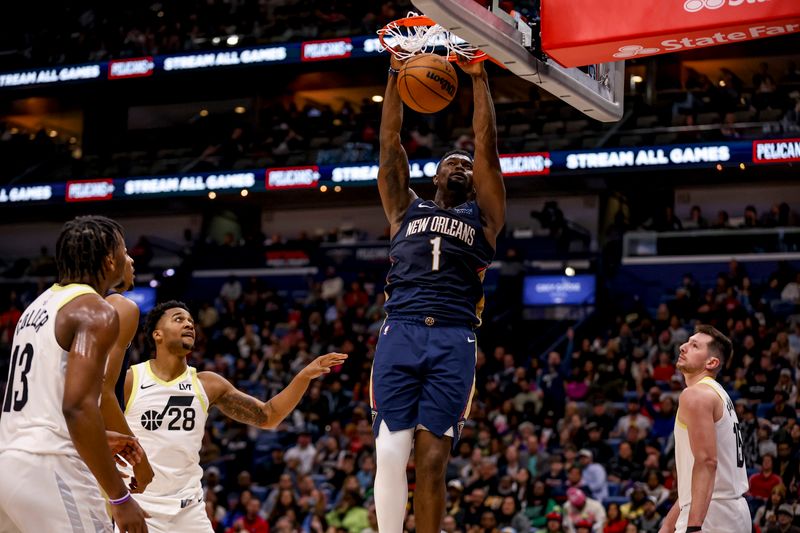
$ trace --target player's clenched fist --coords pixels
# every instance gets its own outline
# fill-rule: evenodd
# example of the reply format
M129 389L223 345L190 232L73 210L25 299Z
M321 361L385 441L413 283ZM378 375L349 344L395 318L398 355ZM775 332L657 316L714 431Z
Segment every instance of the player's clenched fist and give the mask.
M313 379L321 375L329 373L333 367L343 364L348 357L348 354L338 353L330 353L318 357L303 369L299 374L301 376L308 379Z

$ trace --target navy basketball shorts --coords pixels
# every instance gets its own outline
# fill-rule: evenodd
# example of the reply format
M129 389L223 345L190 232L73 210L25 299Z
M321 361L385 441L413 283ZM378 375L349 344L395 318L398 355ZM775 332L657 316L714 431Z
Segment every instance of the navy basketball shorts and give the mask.
M386 320L380 332L373 364L370 389L374 433L376 437L383 420L391 432L414 428L420 425L440 437L453 427L453 445L457 442L469 411L474 390L477 347L475 332L467 326L440 325L429 316L418 319L390 318Z

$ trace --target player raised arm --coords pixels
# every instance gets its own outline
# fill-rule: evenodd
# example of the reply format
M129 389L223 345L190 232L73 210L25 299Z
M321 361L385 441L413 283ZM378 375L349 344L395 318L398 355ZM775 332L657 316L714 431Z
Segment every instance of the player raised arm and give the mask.
M69 346L65 377L62 411L74 446L96 479L100 486L111 499L121 499L128 491L116 468L107 440L104 421L99 406L107 356L118 336L119 330L119 318L114 308L98 296L85 296L68 303L58 314L56 321L56 337L62 347ZM119 505L112 505L112 515L122 531L146 531L144 514L133 499Z
M380 150L378 180L378 187L384 211L391 226L391 237L398 231L408 207L417 196L410 188L410 173L407 155L401 143L401 131L403 115L403 105L397 89L397 76L395 71L401 69L403 62L392 55L388 80L382 107L382 113L380 131Z
M297 374L288 386L278 394L266 402L257 399L238 390L224 378L212 372L202 372L198 373L211 405L215 405L227 416L239 422L259 427L263 429L275 429L295 408L306 391L311 380L321 375L329 373L332 367L343 364L347 357L344 353L330 353L323 356L318 357Z
M115 343L109 353L103 385L101 403L101 411L107 429L126 435L134 435L128 424L116 398L115 391L116 382L121 370L124 359L125 352L136 332L139 320L139 308L134 302L119 294L113 294L107 297L106 301L114 307L119 317L120 330ZM133 465L134 476L130 481L130 487L133 492L141 493L152 480L154 473L142 449L142 460L138 463Z
M495 111L491 96L484 62L470 63L459 62L460 68L471 77L474 97L473 127L475 138L475 149L473 167L473 181L476 193L476 200L485 219L485 233L494 247L497 236L505 224L506 196L497 145L497 133Z
M694 458L694 465L692 469L691 504L688 519L688 526L701 526L705 519L714 489L717 466L717 443L714 417L720 401L715 391L706 386L694 386L684 390L680 398L680 409L679 413L681 420L687 427L691 451Z

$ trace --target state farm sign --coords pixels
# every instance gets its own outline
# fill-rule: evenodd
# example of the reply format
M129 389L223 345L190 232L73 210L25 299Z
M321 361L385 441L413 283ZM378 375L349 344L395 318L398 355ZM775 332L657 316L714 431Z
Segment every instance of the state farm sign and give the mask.
M788 0L667 0L631 2L624 0L608 0L601 2L594 0L542 0L542 49L562 66L572 67L630 59L639 56L645 56L751 40L767 37L800 33L800 2Z

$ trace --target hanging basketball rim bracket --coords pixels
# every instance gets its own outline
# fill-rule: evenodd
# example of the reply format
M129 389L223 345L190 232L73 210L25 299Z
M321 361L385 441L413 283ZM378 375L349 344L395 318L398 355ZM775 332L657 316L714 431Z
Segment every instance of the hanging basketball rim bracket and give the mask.
M538 59L526 45L530 46L530 28L523 22L518 22L503 11L500 16L491 10L487 10L472 0L411 0L419 10L442 26L486 53L520 77L541 87L592 118L602 122L616 122L623 116L624 76L624 61L594 65L594 78L578 68L564 68L552 61Z

